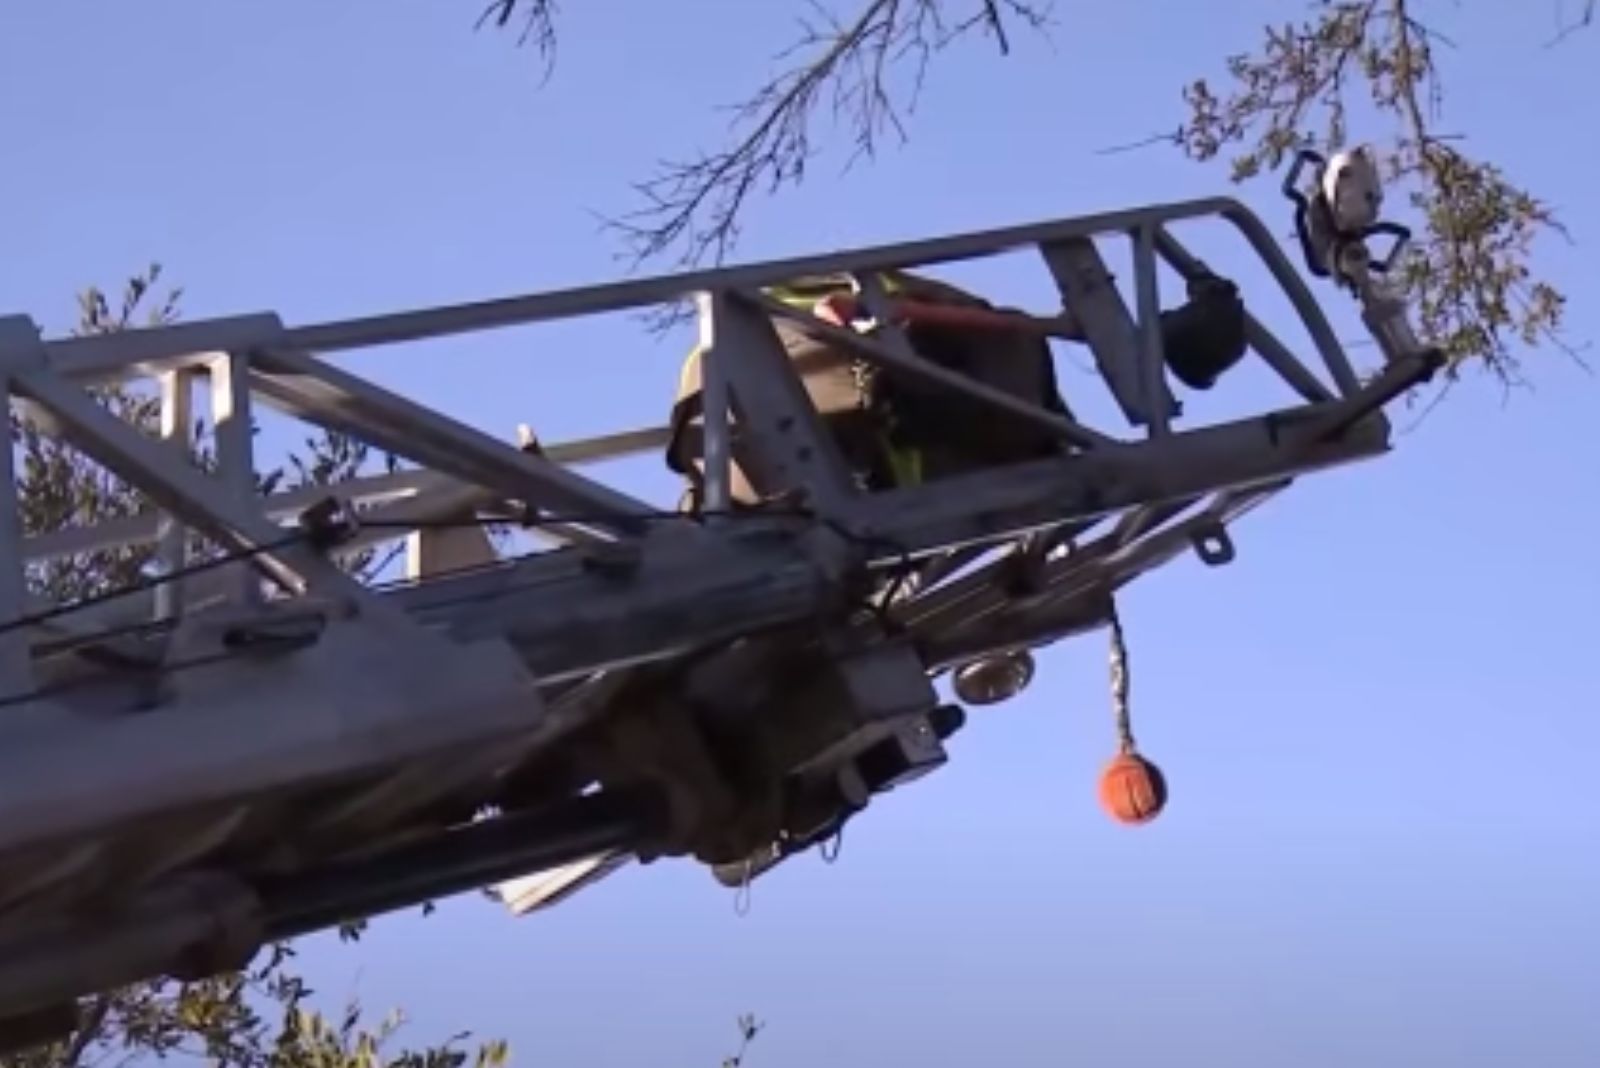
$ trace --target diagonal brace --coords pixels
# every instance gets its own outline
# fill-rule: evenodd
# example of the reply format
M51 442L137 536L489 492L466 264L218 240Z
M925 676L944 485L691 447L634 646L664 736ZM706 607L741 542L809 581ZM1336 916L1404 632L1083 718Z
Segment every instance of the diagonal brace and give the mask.
M947 369L919 356L899 351L872 338L834 325L764 295L741 293L739 298L759 307L769 315L785 319L813 338L836 346L877 367L892 371L905 377L960 393L990 408L1032 423L1071 443L1087 448L1116 444L1114 439L958 372Z
M346 429L385 450L530 504L585 517L585 523L606 521L631 532L642 532L645 520L655 511L649 505L504 443L491 436L299 351L275 350L254 353L251 365L252 385L267 399L296 417L325 426Z
M234 501L223 488L163 445L118 419L77 386L48 371L32 370L14 374L13 388L64 429L73 443L186 524L208 535L229 551L248 556L251 564L284 589L299 595L314 587L329 594L365 594L364 588L334 565L303 544L283 544L287 532L242 502Z
M702 298L709 342L702 358L717 364L731 388L733 404L749 451L753 453L762 493L803 487L812 503L827 515L842 516L853 490L842 453L824 426L794 370L773 323L753 305L725 293L711 293ZM708 438L712 432L713 412L706 412Z
M1067 307L1079 321L1101 375L1127 419L1135 425L1152 425L1178 414L1176 402L1163 378L1149 382L1141 365L1141 326L1129 311L1092 239L1081 235L1041 245L1039 249ZM1147 285L1154 286L1154 264L1135 264L1148 274ZM1151 411L1146 402L1153 395L1159 407ZM1142 324L1155 330L1156 322ZM1151 309L1141 309L1142 316Z

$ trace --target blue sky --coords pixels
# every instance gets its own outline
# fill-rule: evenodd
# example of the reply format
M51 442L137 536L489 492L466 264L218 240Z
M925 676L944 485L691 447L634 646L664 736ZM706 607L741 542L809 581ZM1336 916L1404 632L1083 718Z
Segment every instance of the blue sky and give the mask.
M1108 825L1093 804L1095 774L1113 747L1098 637L1043 653L1040 680L1022 701L974 716L948 768L854 822L836 866L804 857L757 885L746 917L706 873L682 862L629 871L546 916L515 922L477 899L382 923L357 948L312 939L304 956L325 997L407 1008L419 1038L467 1028L510 1039L520 1065L711 1065L732 1044L734 1015L751 1010L770 1022L751 1065L1218 1065L1593 1065L1600 1056L1600 811L1589 790L1600 742L1594 534L1600 515L1597 382L1553 353L1531 360L1535 390L1511 397L1473 378L1381 462L1312 479L1236 528L1239 561L1217 572L1187 560L1143 582L1127 597L1138 733L1172 779L1173 805L1158 825L1135 832ZM565 5L560 63L548 86L534 57L471 27L474 4L76 4L10 0L0 15L0 100L8 151L0 177L0 311L30 313L56 333L70 321L72 292L159 259L186 290L189 317L273 309L292 324L606 279L622 267L592 214L632 207L627 187L658 159L715 142L722 121L711 109L753 86L790 30L793 5L730 0ZM823 166L803 191L757 205L748 220L746 259L1017 222L1221 191L1223 176L1161 152L1099 153L1177 122L1177 87L1299 7L1256 0L1204 5L1065 3L1054 47L1027 43L1005 64L977 46L942 61L916 118L914 143L842 178ZM1600 225L1573 103L1593 98L1592 38L1546 50L1555 6L1438 5L1453 38L1446 122L1556 203L1576 238L1541 261L1570 292L1572 333L1594 339L1592 246ZM359 356L348 365L499 434L530 421L550 440L660 421L682 353L621 320L520 331ZM997 291L1038 298L1042 280L1011 264L981 274ZM1240 392L1195 407L1206 416L1271 399L1262 379L1241 375ZM630 489L666 494L671 486L649 461L618 472ZM1277 228L1288 221L1266 183L1241 191ZM1073 400L1093 383L1065 375Z

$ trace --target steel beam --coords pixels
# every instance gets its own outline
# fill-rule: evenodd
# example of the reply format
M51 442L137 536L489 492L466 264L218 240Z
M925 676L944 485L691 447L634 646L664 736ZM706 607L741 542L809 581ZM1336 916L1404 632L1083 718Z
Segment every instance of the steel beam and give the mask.
M29 371L14 376L14 389L40 407L85 452L136 487L169 512L216 541L224 550L247 556L251 565L288 591L299 593L314 585L325 592L357 597L365 593L360 584L302 544L284 544L286 532L263 519L256 509L171 454L169 450L112 415L78 387L46 371Z
M230 351L208 362L207 367L210 383L210 402L216 458L215 481L223 494L239 508L256 512L259 507L254 441L256 431L249 380L249 354ZM220 577L230 588L231 599L239 603L254 603L261 598L262 588L249 563L229 566Z
M468 493L474 501L492 499L494 495L438 471L418 467L387 474L357 477L334 486L308 485L272 493L261 500L266 518L276 521L290 519L332 494L359 507L411 501L452 491ZM164 521L158 511L112 519L88 525L32 534L23 540L22 558L32 563L155 541ZM670 434L665 427L653 427L545 446L545 457L552 462L567 465L592 464L665 447ZM371 514L366 518L383 520L386 528L408 519L421 523L442 517L437 507L420 505L390 514ZM392 529L385 529L385 538L400 536Z
M1178 409L1163 376L1157 389L1145 385L1146 368L1141 352L1141 324L1130 313L1092 239L1079 234L1040 245L1040 252L1065 303L1081 326L1101 376L1130 424L1152 426L1165 424ZM1136 260L1136 281L1154 284L1153 264ZM1152 392L1159 400L1151 404Z
M55 340L46 344L48 364L67 377L102 378L131 368L147 374L172 366L198 362L204 353L272 348L329 353L431 339L457 334L668 304L692 298L695 293L758 290L817 273L864 273L954 263L1078 237L1128 232L1139 226L1214 217L1236 228L1289 297L1297 312L1311 324L1315 344L1325 357L1341 350L1317 303L1265 224L1239 201L1231 198L1207 198L970 233L642 279L285 329L276 315L248 315L92 338Z
M187 370L165 371L160 376L161 401L160 424L161 439L180 460L187 462L191 456L190 438L194 428L193 403L193 373ZM182 610L187 582L179 576L189 561L189 531L170 515L161 515L158 522L156 558L165 574L173 579L155 591L156 615L163 617L177 616Z
M497 570L395 591L393 596L409 613L462 637L508 634L541 677L551 681L615 666L665 659L737 634L810 618L830 601L827 581L795 548L782 545L783 520L767 526L733 525L722 538L660 547L633 583L625 586L589 573L578 552L551 554ZM1256 420L1171 436L1169 445L1126 446L862 498L858 535L875 566L894 566L907 554L926 555L954 544L994 543L1031 530L1102 516L1145 502L1185 499L1221 490L1274 486L1309 470L1378 456L1388 447L1385 427L1361 423L1341 440L1317 442L1309 423ZM786 521L794 537L806 525L799 519Z
M218 353L246 352L258 347L282 344L285 336L283 323L275 313L255 313L48 341L44 347L44 366L66 377L91 382L123 379L128 371L141 376L187 367L204 369Z
M650 842L654 828L649 797L602 793L547 810L490 819L356 860L330 863L295 875L251 882L225 877L189 878L139 895L86 917L64 917L0 935L0 1002L9 1018L74 1000L87 992L110 989L166 973L198 978L244 966L264 941L288 939L332 926L573 862L600 852L631 851Z
M16 451L11 442L9 419L11 411L11 383L8 375L0 368L0 410L8 419L4 461L0 461L0 627L23 616L27 613L28 593L25 578L21 516L14 457ZM0 697L7 698L30 691L33 687L33 672L26 631L8 627L0 633Z
M169 664L166 701L139 714L68 717L21 736L9 736L0 753L0 782L5 782L5 801L0 807L0 851L70 841L76 836L105 836L163 814L233 804L309 783L384 771L455 747L540 729L543 701L522 663L503 642L456 643L413 629L377 627L368 615L327 624L309 649L255 653L228 635L252 633L248 625L193 624L194 631L178 635L173 645L188 669ZM255 632L271 634L270 617L256 624Z
M638 532L641 519L656 509L513 446L303 353L281 349L254 354L254 386L268 399L291 414L315 424L347 431L389 452L537 506L589 517L588 521Z
M1002 475L981 473L942 480L937 486L894 490L869 497L860 510L866 533L892 538L907 552L915 555L1016 535L1057 524L1092 518L1139 505L1179 500L1222 489L1244 488L1278 481L1323 468L1383 455L1388 449L1388 425L1381 418L1356 424L1338 439L1325 438L1326 419L1340 409L1337 403L1194 430L1139 444L1093 449L1061 461L1043 461L1009 469Z
M1171 432L1170 421L1182 412L1171 392L1167 379L1161 316L1158 269L1154 241L1155 225L1145 224L1135 228L1132 235L1133 254L1132 258L1136 292L1138 378L1146 424L1152 437L1163 437Z
M899 682L999 649L1048 643L1102 624L1114 592L1305 472L1383 454L1390 431L1377 409L1411 378L1406 366L1360 388L1321 312L1263 224L1233 200L1203 200L925 241L288 329L271 314L40 343L30 320L0 320L0 378L55 431L147 495L161 514L27 539L0 525L0 565L157 537L170 564L190 527L240 555L296 597L204 603L111 640L25 630L0 652L76 688L50 693L49 716L0 723L0 873L23 872L0 896L0 1012L28 1011L165 970L231 966L225 950L261 937L285 937L566 862L651 848L661 802L603 793L543 813L461 822L509 778L552 768L550 797L595 781L671 780L676 843L706 832L730 853L747 847L717 806L746 804L707 781L711 826L684 819L677 803L701 790L670 757L641 756L611 736L624 702L643 700L664 732L679 728L690 666L695 697L738 712L732 680L814 670L847 647L872 658L885 652L884 614L898 624ZM660 511L559 465L663 443L651 430L532 455L324 362L329 353L566 317L658 305L703 293L708 331L706 448L716 500L732 450L728 411L739 421L740 464L763 490L803 489L802 500L704 523ZM868 339L767 299L764 288L822 272L858 276L868 304L881 304L875 276L1031 247L1099 263L1095 236L1133 236L1138 328L1108 280L1062 286L1123 406L1143 412L1151 440L1129 443L934 365L893 334ZM1252 318L1251 344L1312 405L1201 429L1173 425L1158 328L1157 256L1187 275L1202 267L1165 228L1204 215L1235 225L1289 296L1342 397L1338 398ZM778 315L856 358L967 397L998 418L1029 421L1080 451L881 493L857 493L772 327ZM478 567L381 592L365 589L341 572L332 554L438 521L498 518L509 502L564 515L579 546L491 564L473 531ZM261 497L251 457L250 405L265 402L430 469ZM330 494L377 503L374 530L336 547L286 543L280 520ZM82 383L169 374L164 442L121 423L80 388ZM210 477L179 456L179 381L198 370L211 373L220 465ZM993 551L1003 559L883 606L862 605L911 556L951 569ZM775 777L860 741L853 729L828 730L765 770ZM114 872L130 878L92 928L65 914ZM209 864L229 865L201 898L151 883ZM15 619L24 600L20 577L0 580L0 599ZM1104 524L1110 530L1061 559L1049 548ZM16 513L14 480L0 510ZM1022 567L1027 587L1000 582Z
M746 294L741 298L770 315L784 319L809 336L843 350L864 361L922 383L964 395L996 414L1029 422L1069 442L1088 448L1111 444L1114 439L958 372L949 370L914 354L879 342L875 339L831 324L770 298L757 294Z
M336 925L568 864L600 853L637 850L650 842L654 834L653 811L660 810L660 801L635 795L600 793L545 810L489 818L411 845L260 884L266 935L274 939L291 938Z
M1002 564L994 572L972 575L949 590L942 590L896 614L896 620L927 635L930 666L949 666L974 653L1054 640L1108 622L1112 592L1192 549L1199 532L1237 519L1267 501L1285 486L1280 484L1217 495L1212 503L1190 518L1126 543L1115 530L1046 566L1036 580L1035 591L1018 595L1004 585Z
M766 527L660 539L626 583L596 571L572 550L496 570L397 590L383 600L454 640L455 653L396 645L384 650L329 640L343 630L333 627L315 649L260 664L220 665L172 711L108 723L0 753L16 804L1 814L15 833L105 826L116 819L94 798L111 799L120 817L158 799L167 807L300 780L313 769L366 766L444 744L437 727L450 722L468 733L485 730L462 710L447 713L437 703L458 700L463 679L483 679L484 667L466 668L462 643L482 639L510 642L545 684L609 668L677 656L773 626L798 624L843 607L845 595L799 546L808 524L798 518ZM1277 450L1265 426L1244 425L1172 436L1192 449L1187 466L1149 446L1044 461L959 485L901 492L862 509L871 523L872 555L883 565L898 563L901 549L924 551L955 542L977 542L1139 503L1278 481L1313 466L1357 459L1380 451L1384 442L1369 433L1309 448L1294 425L1279 427ZM361 751L329 746L316 724L352 731L352 715L382 707L386 746ZM97 784L69 805L48 769L59 766L68 746L78 762L109 762L81 781ZM510 712L488 721L534 727L538 720ZM273 687L254 696L248 685L270 673ZM446 689L429 698L420 678L432 678ZM371 693L364 704L355 701L358 678ZM182 711L202 704L208 709L199 720ZM207 723L204 745L194 732ZM279 711L264 716L263 700Z

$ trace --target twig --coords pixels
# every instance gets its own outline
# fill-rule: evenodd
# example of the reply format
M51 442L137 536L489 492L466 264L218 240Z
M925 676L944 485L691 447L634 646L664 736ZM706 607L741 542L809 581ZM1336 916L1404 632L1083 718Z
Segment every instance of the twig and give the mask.
M1408 0L1329 0L1300 24L1269 27L1260 50L1227 60L1232 92L1219 95L1202 79L1183 92L1190 114L1178 142L1187 155L1204 162L1234 144L1248 145L1233 160L1235 178L1241 180L1280 166L1298 148L1314 145L1326 152L1343 147L1347 80L1361 79L1378 110L1392 115L1397 130L1384 159L1387 180L1406 187L1426 223L1395 275L1418 310L1420 331L1457 363L1475 356L1506 383L1519 376L1514 340L1531 344L1558 339L1565 299L1553 286L1532 276L1533 243L1542 235L1564 233L1550 208L1492 164L1469 157L1458 141L1436 129L1445 95L1434 50L1453 46L1447 37L1418 18Z
M475 27L479 29L492 22L497 30L506 28L520 9L523 13L523 23L518 39L518 46L533 45L544 63L544 81L553 75L557 49L556 16L559 8L556 0L489 0L479 16Z
M77 1068L87 1050L99 1037L112 1005L112 994L104 993L94 998L90 1006L83 1014L70 1042L61 1057L55 1068Z
M1568 38L1592 26L1596 15L1597 0L1585 0L1578 17L1571 21L1559 26L1556 35L1546 43L1546 47L1554 47L1562 43Z
M778 55L780 63L795 55L805 55L731 109L736 133L731 147L690 159L662 162L655 176L633 187L645 203L639 210L606 221L606 228L621 236L637 264L679 246L681 263L723 262L739 238L739 223L751 197L801 183L817 151L812 123L822 111L847 130L851 147L844 167L875 155L885 135L902 142L907 138L906 117L914 110L932 56L973 31L994 35L1003 55L1012 49L1009 27L1013 22L1043 31L1048 24L1048 7L1040 0L977 0L976 10L962 19L948 17L955 0L867 0L853 19L841 21L817 5L801 24L798 40ZM896 84L900 73L908 74L908 84Z

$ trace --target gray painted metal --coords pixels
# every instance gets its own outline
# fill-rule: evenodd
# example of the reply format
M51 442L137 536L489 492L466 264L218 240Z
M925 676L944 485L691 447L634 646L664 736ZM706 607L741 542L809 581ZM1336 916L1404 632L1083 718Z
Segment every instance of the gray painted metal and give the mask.
M634 517L652 510L644 503L571 473L556 465L297 351L278 349L256 354L252 385L263 397L294 416L337 428L399 456L552 511L591 515L616 523L621 529L638 530Z
M140 517L20 537L13 473L0 473L0 1017L147 975L228 966L264 935L309 931L356 908L396 908L425 895L585 857L664 849L651 821L573 799L604 775L654 773L621 746L604 768L585 755L629 701L657 701L660 730L689 729L678 686L693 666L697 699L724 700L739 730L737 680L803 664L801 648L870 651L887 640L880 613L900 627L896 656L914 649L929 677L987 652L1049 644L1103 625L1118 588L1204 542L1304 473L1382 455L1389 428L1378 408L1407 378L1400 351L1391 374L1363 390L1320 310L1263 223L1236 202L1222 198L846 252L294 328L269 313L97 337L42 341L30 319L0 319L0 398L121 475L151 502ZM668 513L571 469L578 464L661 446L665 432L648 428L529 453L329 364L329 353L698 297L708 346L706 450L725 464L736 420L741 461L785 503L766 512L702 522ZM1134 314L1115 290L1061 286L1116 399L1147 433L1131 439L1050 413L937 367L903 346L862 337L774 304L759 290L810 273L855 273L870 299L873 271L920 268L1033 246L1061 273L1062 248L1093 265L1095 239L1135 240ZM1064 455L875 494L856 489L772 334L776 314L865 360L968 395L1004 419L1028 419L1061 439ZM1248 333L1258 355L1309 403L1213 426L1184 426L1161 365L1154 277L1160 259L1187 277L1204 271L1167 227L1207 216L1235 227L1286 293L1314 340L1326 383L1253 319ZM148 541L175 567L191 529L241 557L217 575L49 620L29 621L25 564ZM248 418L257 402L412 458L421 468L317 490L257 495ZM475 530L457 539L433 523L524 515L531 509L566 513L553 550L453 573L450 562L483 563L485 543ZM542 802L608 816L551 830L549 842L510 839L505 816L464 823L460 813L499 801L527 774L556 792ZM164 441L123 426L84 391L90 383L155 378L165 390ZM413 581L383 591L361 587L338 566L338 553L415 536ZM326 554L294 534L299 514L331 492L371 524ZM178 440L199 375L220 437L216 472L195 469ZM921 711L871 705L868 686L847 719L891 718L887 736L927 737ZM860 602L911 559L929 562L922 584L873 614ZM807 772L854 744L840 737L805 758ZM103 906L92 931L67 917L89 899Z
M990 407L996 415L1025 420L1053 432L1065 440L1084 446L1110 445L1113 439L976 381L892 346L816 319L767 297L752 295L748 300L772 316L787 319L818 340L829 343L872 365L893 371L926 384L961 393Z
M1135 321L1115 286L1115 282L1094 242L1088 236L1076 236L1044 244L1039 249L1067 307L1071 307L1083 326L1101 375L1130 424L1153 425L1140 354L1142 324ZM1155 411L1164 412L1167 419L1176 414L1176 404L1162 377L1159 387L1160 399ZM1145 271L1153 271L1153 264L1146 262L1139 266Z
M703 303L711 361L710 379L724 396L714 399L723 406L723 432L731 427L735 410L740 433L749 444L749 473L756 488L763 493L797 491L822 515L844 519L854 492L843 456L809 402L803 386L790 369L787 354L771 321L749 302L727 293L710 293ZM724 447L716 461L725 468L730 458L725 433L718 433ZM729 409L726 393L731 388L736 407ZM726 469L716 475L725 483Z

